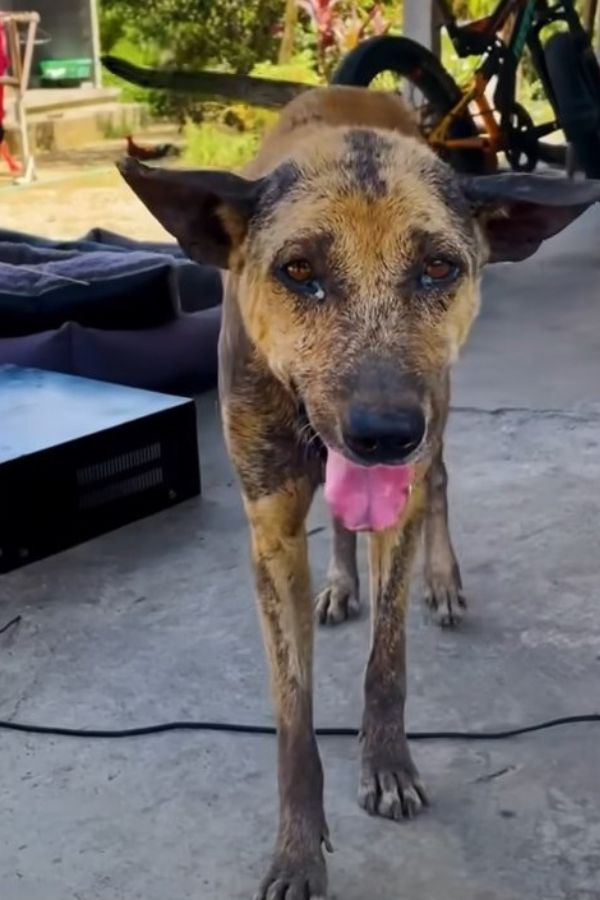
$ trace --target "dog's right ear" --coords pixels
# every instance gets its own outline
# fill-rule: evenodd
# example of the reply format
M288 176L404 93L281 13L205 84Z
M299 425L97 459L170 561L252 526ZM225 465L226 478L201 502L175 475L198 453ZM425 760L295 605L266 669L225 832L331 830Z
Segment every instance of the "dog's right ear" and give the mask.
M175 237L186 254L195 261L225 269L229 267L232 252L240 245L246 233L249 220L258 201L261 182L248 180L229 172L214 170L191 171L148 167L131 158L127 158L118 164L121 175L143 203L168 232Z
M522 260L532 255L544 241L562 230L593 204L600 201L600 180L572 181L566 178L522 173L505 172L496 175L463 177L462 182L464 192L482 226L488 240L491 262Z

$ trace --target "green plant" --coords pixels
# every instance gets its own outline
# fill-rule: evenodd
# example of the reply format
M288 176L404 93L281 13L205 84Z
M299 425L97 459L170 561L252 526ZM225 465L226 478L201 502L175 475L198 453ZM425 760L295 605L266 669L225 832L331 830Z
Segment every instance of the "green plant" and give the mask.
M286 64L275 64L268 60L257 63L253 68L251 74L259 77L270 78L274 80L285 80L316 85L323 82L314 65L314 57L307 48L298 53Z
M252 158L265 131L274 125L278 117L278 112L242 104L232 104L225 106L215 103L204 103L203 108L203 121L199 124L189 123L185 126L186 146L185 161L190 165L234 169L242 166ZM257 64L252 71L252 75L277 80L290 80L308 84L319 84L321 80L311 65L311 57L307 50L292 57L288 64L280 65L265 61Z
M124 37L125 21L122 10L115 6L108 6L101 4L99 12L99 20L101 45L104 51L108 52Z
M454 11L458 18L473 19L480 18L490 13L496 5L497 0L453 0L452 5Z
M351 50L364 38L370 35L383 34L389 30L391 23L387 16L385 8L382 3L360 0L298 0L298 5L308 18L315 36L316 69L322 74L328 74L342 54Z
M259 131L240 132L213 122L206 122L199 125L188 123L185 128L186 146L184 160L188 165L210 168L238 169L248 162L256 152L260 138Z
M102 134L105 139L111 140L124 139L131 131L131 125L126 122L120 122L116 123L108 119L102 126Z
M258 60L275 58L278 45L277 29L284 12L284 0L254 0L250 4L236 0L101 0L101 30L105 49L123 36L142 44L151 45L157 54L159 64L194 70L219 66L225 66L237 72L248 72Z
M234 0L100 0L102 46L104 51L120 56L137 65L155 67L171 67L184 70L199 71L206 69L247 72L257 63L267 64L276 58L278 46L278 25L284 10L284 0L255 0L247 4ZM195 95L163 91L147 91L128 85L108 73L105 83L120 86L124 99L147 103L155 116L178 121L182 127L187 119L198 123L203 120L205 104ZM276 66L268 77L277 77Z

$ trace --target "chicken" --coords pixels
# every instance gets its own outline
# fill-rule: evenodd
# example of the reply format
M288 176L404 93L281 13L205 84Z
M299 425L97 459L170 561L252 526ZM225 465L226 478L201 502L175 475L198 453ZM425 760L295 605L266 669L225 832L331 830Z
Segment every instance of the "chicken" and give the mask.
M164 143L153 146L143 146L136 143L130 134L126 137L127 145L127 155L140 161L145 161L158 160L170 156L178 156L180 152L179 148L170 143Z

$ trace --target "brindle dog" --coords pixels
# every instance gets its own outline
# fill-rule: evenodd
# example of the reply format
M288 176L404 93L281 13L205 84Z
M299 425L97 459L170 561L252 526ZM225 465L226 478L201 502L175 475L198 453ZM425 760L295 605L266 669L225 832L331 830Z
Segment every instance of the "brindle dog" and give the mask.
M405 730L405 617L412 559L425 521L430 602L448 622L461 610L460 581L446 523L446 476L442 458L442 440L448 407L448 371L468 335L479 306L479 279L485 261L523 259L600 197L599 184L511 174L460 179L419 140L413 121L397 96L339 87L309 92L290 104L243 177L226 172L153 170L129 159L120 167L126 181L193 259L227 269L220 346L220 390L226 442L240 481L249 524L260 613L271 673L278 728L280 816L274 857L257 895L260 900L303 900L326 896L326 870L322 847L330 847L323 805L323 774L312 724L313 614L305 522L315 490L325 475L327 497L337 521L332 583L318 603L321 619L342 619L358 603L354 531L370 530L372 638L365 683L359 803L370 813L394 819L415 815L427 799L408 747Z

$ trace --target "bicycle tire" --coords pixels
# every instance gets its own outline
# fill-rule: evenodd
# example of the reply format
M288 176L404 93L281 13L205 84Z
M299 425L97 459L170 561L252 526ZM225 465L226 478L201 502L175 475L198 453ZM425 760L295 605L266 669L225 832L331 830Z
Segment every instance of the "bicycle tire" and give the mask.
M587 178L600 178L600 72L597 61L582 53L579 43L571 33L563 32L555 35L547 41L544 51L548 74L554 95L557 117L569 143L573 146L577 161Z
M392 72L407 79L419 90L441 118L454 107L462 95L459 87L434 54L420 44L406 37L385 35L373 37L365 40L343 58L332 77L333 84L369 87L377 76L386 72ZM476 149L454 149L440 154L458 171L474 174L480 174L488 170L485 151ZM454 138L476 137L478 133L476 126L469 114L464 114L452 124L449 133Z

